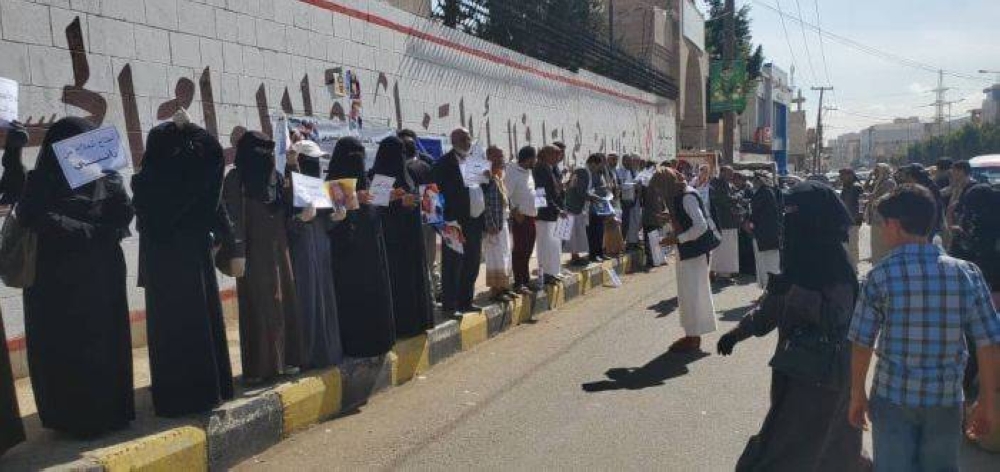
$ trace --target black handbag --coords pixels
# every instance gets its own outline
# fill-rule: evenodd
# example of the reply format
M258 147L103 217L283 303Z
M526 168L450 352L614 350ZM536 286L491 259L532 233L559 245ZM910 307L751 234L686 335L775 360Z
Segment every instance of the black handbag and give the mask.
M785 297L785 303L779 323L785 334L769 364L774 369L795 379L815 385L831 389L839 389L843 383L842 368L842 350L845 349L843 338L822 313L826 304L822 293L805 289L793 285Z

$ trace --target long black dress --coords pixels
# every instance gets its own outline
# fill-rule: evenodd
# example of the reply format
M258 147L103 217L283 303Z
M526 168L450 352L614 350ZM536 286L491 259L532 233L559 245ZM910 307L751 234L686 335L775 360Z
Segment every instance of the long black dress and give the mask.
M2 320L0 320L0 339L5 345L0 347L0 455L25 439L25 433L19 410L13 376L8 352L6 346L6 338Z
M345 354L354 357L375 357L390 351L396 339L393 315L393 304L383 231L376 209L371 204L361 204L358 210L349 211L346 219L335 226L330 234L333 269L341 334ZM356 179L357 190L367 190L369 182L364 169L365 148L356 138L343 138L337 142L327 174L327 180Z
M785 292L793 285L820 295L822 300L816 308L820 322L829 335L841 340L842 348L830 359L832 383L821 385L777 368L772 369L770 408L759 433L751 438L736 467L736 471L817 471L844 472L868 470L871 464L862 451L862 432L848 424L850 351L846 335L858 290L857 276L842 243L853 220L833 190L821 183L805 181L792 189L784 203L798 209L788 215L784 227L785 253L783 275L769 280L768 291L774 291L779 284ZM779 347L804 326L780 308L781 302L771 306L769 294L762 305L753 310L720 341L720 351L729 338L734 343L752 336L764 336L777 329Z
M179 416L207 410L233 397L232 374L218 284L211 256L213 241L227 232L227 219L220 204L223 164L222 145L205 130L191 124L180 126L166 122L149 132L142 170L132 178L140 235L140 285L145 288L148 339L154 408L160 416Z
M244 379L256 381L270 379L284 372L287 367L299 368L302 364L301 328L287 239L287 218L282 175L275 171L274 142L260 132L246 132L237 144L235 168L226 175L223 187L223 197L234 228L236 257L245 259L245 273L237 279L241 357Z
M390 203L390 207L379 207L378 212L384 232L392 295L396 334L400 338L416 336L433 327L433 304L429 279L426 269L426 254L423 242L422 225L419 206L405 207L401 199ZM420 192L406 168L403 143L399 138L389 137L381 142L370 175L378 174L396 178L394 188L401 189L410 194L416 195Z
M69 189L52 149L52 143L95 129L92 124L80 118L67 118L59 121L48 131L35 169L29 175L24 194L17 210L22 224L38 233L35 283L24 291L27 352L32 384L42 426L79 436L88 437L126 426L134 417L133 379L130 330L126 286L126 266L120 242L127 233L134 212L119 175L114 173L74 190Z
M332 226L328 211L322 211L311 221L304 221L294 216L288 225L288 239L300 315L304 368L320 368L338 364L342 361L343 355L333 271L330 240L328 233ZM299 155L299 171L306 175L320 177L320 159Z

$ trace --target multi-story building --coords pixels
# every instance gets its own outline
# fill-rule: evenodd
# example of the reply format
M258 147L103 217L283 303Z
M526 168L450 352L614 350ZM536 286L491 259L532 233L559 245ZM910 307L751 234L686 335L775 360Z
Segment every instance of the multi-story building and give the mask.
M846 133L830 141L829 146L832 150L829 161L829 169L835 169L849 167L854 163L860 161L861 155L861 133Z
M672 77L677 77L680 91L677 103L679 149L706 149L706 81L709 63L705 45L705 17L697 8L695 0L613 0L613 39L616 46L630 55L645 62L658 71ZM606 8L611 4L606 0Z
M756 89L740 119L740 134L743 138L741 145L741 153L749 153L758 154L765 150L771 155L780 173L784 174L788 173L789 135L789 106L792 102L792 90L787 72L770 63L762 67L762 73Z
M983 103L982 112L982 122L988 124L1000 124L1000 84L996 84L984 91L986 98Z
M910 145L920 142L928 135L927 124L921 122L918 117L896 119L891 123L874 125L860 132L861 136L861 157L864 164L870 166L882 162L898 162L904 157Z
M802 171L809 168L808 164L807 125L807 120L806 111L802 109L802 105L806 100L802 97L802 93L800 88L797 98L791 101L796 105L796 110L789 112L788 145L788 159L790 172Z

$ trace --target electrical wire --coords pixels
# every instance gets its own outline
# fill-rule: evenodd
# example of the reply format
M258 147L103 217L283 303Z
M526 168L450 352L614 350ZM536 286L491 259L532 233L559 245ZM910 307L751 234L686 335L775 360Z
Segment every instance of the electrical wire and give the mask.
M806 30L804 26L802 26L802 13L800 0L795 0L796 8L800 24L800 28L806 53L808 65L813 82L813 84L818 84L816 71L813 64L812 55L809 45L809 41L806 34Z
M794 51L792 47L789 34L784 20L785 14L781 11L780 0L775 0L777 3L777 10L779 13L781 19L781 23L784 34L791 58L792 66L797 68L796 63L796 59Z
M934 73L941 71L946 75L956 78L980 82L989 82L992 80L985 78L943 69L932 65L911 59L870 46L849 38L820 28L814 24L799 19L787 14L781 10L780 6L775 6L761 0L750 0L751 2L776 13L783 18L787 17L792 20L797 21L801 24L834 41L870 55L905 66Z

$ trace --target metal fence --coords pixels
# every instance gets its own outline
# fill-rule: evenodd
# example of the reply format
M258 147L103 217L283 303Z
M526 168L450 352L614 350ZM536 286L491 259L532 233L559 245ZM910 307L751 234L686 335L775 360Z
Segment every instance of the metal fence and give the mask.
M678 87L674 78L670 77L608 42L601 28L608 19L596 17L590 0L431 0L433 18L448 26L526 55L572 71L584 69L664 98L673 99L678 98Z

